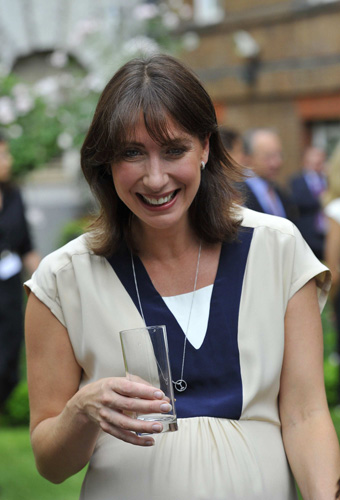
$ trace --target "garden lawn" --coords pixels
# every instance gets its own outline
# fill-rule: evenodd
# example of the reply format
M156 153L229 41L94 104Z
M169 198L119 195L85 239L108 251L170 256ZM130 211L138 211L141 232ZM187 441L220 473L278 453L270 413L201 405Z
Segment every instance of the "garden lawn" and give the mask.
M59 485L55 485L42 478L36 470L33 455L30 444L28 429L25 427L6 427L0 429L0 500L77 500L79 497L81 484L86 470L81 471L81 472Z

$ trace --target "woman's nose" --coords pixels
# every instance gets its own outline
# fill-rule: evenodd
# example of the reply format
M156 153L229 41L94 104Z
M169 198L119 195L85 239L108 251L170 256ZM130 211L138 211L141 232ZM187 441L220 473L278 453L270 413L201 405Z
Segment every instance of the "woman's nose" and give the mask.
M160 159L149 159L147 164L145 173L143 179L144 185L149 189L155 192L161 191L163 187L167 184L168 180L168 175L165 170Z

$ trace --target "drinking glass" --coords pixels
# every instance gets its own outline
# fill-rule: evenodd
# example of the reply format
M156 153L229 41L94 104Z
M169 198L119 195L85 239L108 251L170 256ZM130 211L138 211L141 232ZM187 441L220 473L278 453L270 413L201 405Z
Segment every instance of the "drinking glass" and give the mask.
M129 380L147 384L161 390L165 395L172 407L171 411L167 413L153 413L149 414L139 413L135 413L135 418L147 421L154 421L161 422L163 426L163 432L176 431L178 428L174 401L174 397L171 373L169 360L166 328L163 324L158 326L143 327L120 331L120 336L125 367L126 376Z

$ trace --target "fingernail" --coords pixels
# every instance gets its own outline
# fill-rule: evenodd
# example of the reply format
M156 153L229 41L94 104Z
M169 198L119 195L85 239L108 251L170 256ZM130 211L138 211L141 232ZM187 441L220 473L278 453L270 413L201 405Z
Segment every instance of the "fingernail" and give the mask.
M160 409L165 412L169 412L172 408L172 406L171 405L167 403L164 403L160 405Z
M147 446L153 446L154 445L154 441L146 441L145 444Z
M154 424L153 423L152 428L155 432L161 432L162 430L162 426L159 424Z
M163 399L164 397L164 393L161 391L155 391L154 393L154 397L158 399Z

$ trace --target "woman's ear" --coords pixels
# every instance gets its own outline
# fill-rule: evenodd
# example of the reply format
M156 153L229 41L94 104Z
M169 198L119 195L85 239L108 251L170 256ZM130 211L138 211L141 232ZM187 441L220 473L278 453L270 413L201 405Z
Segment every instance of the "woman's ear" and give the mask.
M211 136L210 132L205 138L202 143L202 160L205 164L208 162L210 146L210 134Z

